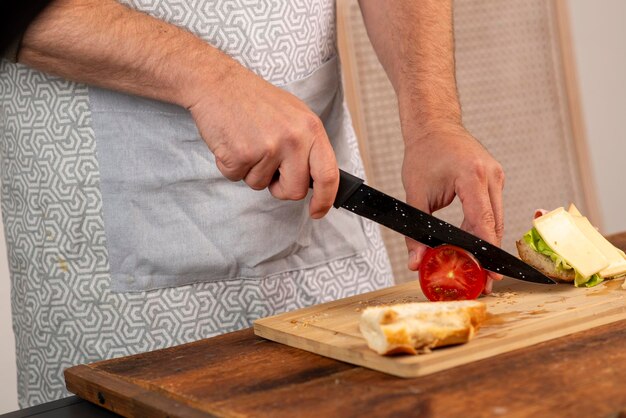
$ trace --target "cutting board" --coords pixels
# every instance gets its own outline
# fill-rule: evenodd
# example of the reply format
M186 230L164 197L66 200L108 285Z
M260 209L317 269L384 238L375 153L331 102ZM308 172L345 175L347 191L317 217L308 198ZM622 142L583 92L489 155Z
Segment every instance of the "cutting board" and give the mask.
M621 288L624 279L605 282L593 288L576 288L570 284L561 284L554 286L539 285L507 279L494 285L494 294L480 298L487 305L488 319L475 338L466 344L437 349L428 354L412 355L382 356L369 349L358 328L361 311L368 306L424 301L418 282L412 282L360 295L257 320L254 324L254 332L261 337L339 360L401 377L417 377L469 363L605 324L626 319L626 291Z

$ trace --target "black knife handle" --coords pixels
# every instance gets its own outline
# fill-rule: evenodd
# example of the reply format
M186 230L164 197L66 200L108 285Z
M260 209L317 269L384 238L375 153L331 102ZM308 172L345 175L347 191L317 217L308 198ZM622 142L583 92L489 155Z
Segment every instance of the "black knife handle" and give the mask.
M358 177L339 169L339 173L340 177L338 190L333 206L337 208L341 207L345 202L364 182L364 180ZM313 178L310 179L309 187L313 189Z
M339 171L340 177L338 190L333 206L337 208L341 207L345 202L364 182L364 180L340 169Z

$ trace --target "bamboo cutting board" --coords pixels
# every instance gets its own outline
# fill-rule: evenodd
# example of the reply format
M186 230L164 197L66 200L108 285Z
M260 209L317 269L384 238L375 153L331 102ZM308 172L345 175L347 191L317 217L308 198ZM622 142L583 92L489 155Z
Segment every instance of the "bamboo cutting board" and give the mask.
M626 318L626 290L620 289L624 279L605 282L593 288L576 288L570 284L544 286L506 279L494 286L494 294L481 298L487 305L489 318L473 340L466 344L437 349L430 353L418 355L381 356L369 349L358 328L361 311L367 306L424 301L418 282L412 282L377 291L306 308L258 320L253 324L256 335L278 342L339 360L402 377L417 377L469 363Z

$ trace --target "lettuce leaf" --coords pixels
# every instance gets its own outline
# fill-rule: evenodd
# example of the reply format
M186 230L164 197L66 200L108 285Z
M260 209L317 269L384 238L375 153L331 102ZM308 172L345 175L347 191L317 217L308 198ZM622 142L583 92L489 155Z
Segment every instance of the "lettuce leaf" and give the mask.
M582 287L580 286L588 287L592 287L604 281L604 279L598 274L597 273L587 278L581 275L576 271L575 282L574 282L576 287Z
M576 287L586 286L587 287L592 287L602 282L603 280L597 273L589 277L584 277L564 260L561 256L554 252L546 243L534 227L523 236L524 241L535 251L541 254L548 256L555 264L556 270L561 272L574 269L575 275L575 279L574 283Z

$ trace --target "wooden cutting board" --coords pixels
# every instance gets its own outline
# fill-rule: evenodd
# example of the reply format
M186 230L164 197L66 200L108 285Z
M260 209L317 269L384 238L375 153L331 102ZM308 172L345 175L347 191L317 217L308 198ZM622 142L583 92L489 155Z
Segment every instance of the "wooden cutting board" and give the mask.
M430 353L421 355L381 356L368 348L358 328L361 311L367 306L424 301L418 281L257 320L254 325L256 335L278 342L339 360L402 377L417 377L476 361L626 318L626 290L620 289L624 279L605 282L593 288L577 288L569 284L544 286L506 279L494 286L494 294L481 298L487 305L489 318L476 337L467 344L437 349Z

